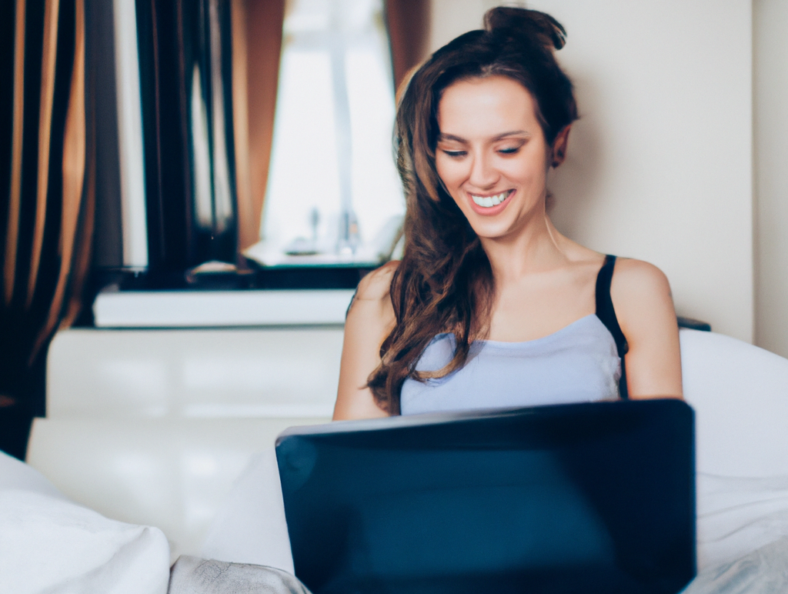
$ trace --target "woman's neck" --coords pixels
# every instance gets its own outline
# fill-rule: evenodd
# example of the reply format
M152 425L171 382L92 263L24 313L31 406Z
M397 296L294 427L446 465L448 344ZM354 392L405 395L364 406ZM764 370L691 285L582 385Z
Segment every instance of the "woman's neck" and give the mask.
M503 238L479 238L491 264L492 272L497 284L516 281L528 274L544 271L565 264L568 259L565 249L567 241L555 228L544 210L540 210L516 232Z

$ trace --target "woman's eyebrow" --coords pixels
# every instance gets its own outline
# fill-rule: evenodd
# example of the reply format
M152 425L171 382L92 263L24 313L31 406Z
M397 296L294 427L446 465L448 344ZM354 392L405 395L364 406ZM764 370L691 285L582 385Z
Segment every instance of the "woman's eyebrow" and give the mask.
M527 131L521 130L511 131L502 133L492 137L493 142L502 139L513 136L523 136L527 137L531 135ZM465 144L469 143L466 139L452 134L444 133L440 133L438 136L438 142L445 141L453 141Z
M444 133L440 133L438 136L438 142L443 141L455 141L460 143L467 144L467 140L461 137L450 134Z
M518 130L516 131L512 131L503 133L498 135L493 138L493 140L499 140L507 137L514 136L530 136L529 132L522 130Z

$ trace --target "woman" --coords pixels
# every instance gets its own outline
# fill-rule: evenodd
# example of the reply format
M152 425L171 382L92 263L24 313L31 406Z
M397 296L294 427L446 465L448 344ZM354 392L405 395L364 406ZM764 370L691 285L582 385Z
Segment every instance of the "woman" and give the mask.
M391 262L362 279L347 318L335 419L355 419L433 411L516 406L626 398L682 397L678 331L668 280L659 269L642 261L604 256L559 234L546 211L548 171L564 162L572 123L578 116L571 83L552 55L565 44L564 27L545 13L517 8L494 8L485 15L485 30L466 33L440 49L414 73L400 102L397 117L398 163L407 194L404 256L400 262Z

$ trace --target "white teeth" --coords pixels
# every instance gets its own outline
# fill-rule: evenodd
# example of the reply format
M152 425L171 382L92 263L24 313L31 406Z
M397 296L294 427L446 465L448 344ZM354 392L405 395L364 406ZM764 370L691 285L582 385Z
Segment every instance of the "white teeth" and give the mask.
M507 191L496 195L488 197L477 196L471 194L471 197L475 204L479 206L485 207L490 208L488 207L496 206L503 202L509 195L512 191Z

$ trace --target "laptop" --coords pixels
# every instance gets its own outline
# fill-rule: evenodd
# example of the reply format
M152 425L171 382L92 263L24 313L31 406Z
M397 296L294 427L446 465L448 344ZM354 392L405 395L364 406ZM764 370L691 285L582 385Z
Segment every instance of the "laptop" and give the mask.
M694 413L685 402L673 399L575 404L473 412L428 414L287 429L277 440L276 449L295 573L314 594L392 594L582 592L675 594L683 589L696 574L695 539Z

